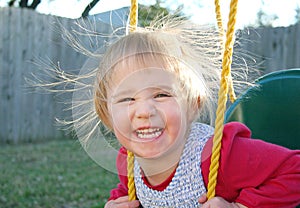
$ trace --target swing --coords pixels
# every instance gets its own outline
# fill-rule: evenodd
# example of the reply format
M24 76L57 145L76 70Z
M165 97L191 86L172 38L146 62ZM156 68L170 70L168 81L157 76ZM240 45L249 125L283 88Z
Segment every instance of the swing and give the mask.
M300 113L299 109L300 103L300 69L291 69L289 70L284 70L268 74L258 79L255 86L248 89L236 100L234 104L229 107L225 115L225 122L238 121L247 125L253 132L253 138L263 139L266 141L287 147L291 149L300 149L300 133L299 129L300 125Z
M222 64L222 68L220 85L220 89L218 95L218 105L216 115L215 127L211 160L210 170L209 175L207 198L210 199L215 196L215 189L217 181L221 144L226 106L228 94L232 103L235 99L232 83L231 74L231 68L233 48L235 27L236 20L237 8L238 0L231 0L230 7L229 19L227 27L226 37L226 41L223 45L224 45L224 50ZM127 151L127 162L128 192L129 200L136 200L136 193L135 189L133 171L134 161L134 157L133 152ZM130 32L132 32L136 29L137 23L137 15L138 5L137 0L131 0L130 18L129 25ZM219 1L215 0L216 16L220 37L225 37L223 27Z

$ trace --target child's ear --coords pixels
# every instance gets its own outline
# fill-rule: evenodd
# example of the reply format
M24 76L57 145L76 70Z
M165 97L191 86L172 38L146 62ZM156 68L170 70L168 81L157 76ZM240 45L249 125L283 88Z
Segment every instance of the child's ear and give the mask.
M197 110L199 110L201 106L201 100L200 96L198 96L197 101Z

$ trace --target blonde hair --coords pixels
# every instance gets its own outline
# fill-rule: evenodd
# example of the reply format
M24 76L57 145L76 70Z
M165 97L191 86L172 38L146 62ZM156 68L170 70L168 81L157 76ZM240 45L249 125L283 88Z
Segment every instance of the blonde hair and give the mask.
M215 37L219 37L212 28L206 27L201 27L194 25L189 21L180 19L170 22L160 22L159 27L139 28L133 33L131 33L119 39L108 48L99 65L95 82L94 102L96 111L103 124L111 130L112 126L110 122L107 103L107 89L113 81L112 76L120 63L130 66L134 61L143 64L154 62L162 63L164 69L168 70L175 74L182 88L182 93L185 97L191 110L198 106L197 110L194 114L194 118L204 122L213 123L214 119L216 100L220 74L220 62L221 48L217 45L221 42Z
M116 168L114 164L120 145L113 134L107 103L108 90L114 80L113 74L122 64L126 67L138 63L138 66L144 66L155 61L164 69L174 74L182 89L177 92L182 94L182 99L186 99L188 106L194 119L214 125L221 68L222 46L219 34L214 27L195 25L185 19L168 16L155 21L147 28L137 28L134 33L124 35L124 28L119 28L104 34L95 32L93 23L86 25L84 21L77 24L75 28L81 29L70 31L63 27L62 35L74 50L88 57L86 61L79 72L75 68L74 72L67 72L60 68L59 64L50 63L46 60L39 63L43 75L34 74L32 79L28 80L31 86L44 89L48 92L59 94L63 93L66 100L66 111L72 111L71 118L66 118L64 113L63 120L58 119L59 123L75 132L78 139L91 158L95 160L100 166L117 174ZM234 62L234 77L235 90L240 87L246 86L250 83L244 81L249 76L244 72L248 68L244 62L240 65ZM88 43L80 42L82 37L88 36ZM52 79L42 79L45 75ZM235 48L235 55L240 55ZM92 30L87 26L92 24Z

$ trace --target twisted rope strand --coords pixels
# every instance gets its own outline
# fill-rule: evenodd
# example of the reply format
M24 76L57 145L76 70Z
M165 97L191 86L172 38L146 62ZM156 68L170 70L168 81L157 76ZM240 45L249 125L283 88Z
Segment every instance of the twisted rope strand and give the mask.
M216 19L218 27L219 34L221 38L220 42L222 49L224 46L223 47L224 42L224 37L225 35L223 26L223 22L221 12L219 0L215 0L215 9Z
M130 15L129 25L130 27L130 32L134 32L136 30L138 19L138 4L137 0L131 0Z
M127 187L128 185L128 191L129 201L131 201L136 200L136 191L134 181L134 155L132 152L128 151L127 152L127 172L128 182ZM130 27L130 32L134 32L136 30L138 17L138 4L137 0L131 0L130 17L129 25Z
M229 84L232 85L231 78L231 68L234 37L237 9L238 0L232 0L230 6L230 10L229 19L227 27L226 40L223 58L222 65L222 69L220 87L218 95L219 97L218 101L218 105L216 115L217 113L215 124L215 130L214 135L212 152L208 187L207 198L210 199L215 196L215 189L217 182L217 177L219 165L220 154L221 146L221 142L223 134L224 122L224 116L226 108L227 99Z
M128 182L128 191L129 201L131 201L136 199L136 193L134 181L134 154L132 152L128 151L127 152L127 166L128 174L127 172Z
M219 0L215 0L215 11L217 24L220 38L220 44L222 48L222 54L224 57L224 52L225 48L224 46L225 32L223 26L223 22L222 17L220 4ZM230 100L232 103L236 100L236 96L234 90L232 79L232 77L230 73L228 80L229 82L229 94Z

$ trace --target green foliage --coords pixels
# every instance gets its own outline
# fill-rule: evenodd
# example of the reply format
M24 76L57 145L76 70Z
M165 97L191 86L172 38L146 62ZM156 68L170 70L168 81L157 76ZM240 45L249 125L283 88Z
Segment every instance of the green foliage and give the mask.
M33 9L34 11L41 2L41 0L34 0L31 2L30 2L27 0L17 0L19 1L13 0L9 0L8 2L8 6L10 6L11 7L15 5L15 3L18 3L19 7L24 8Z
M295 10L296 14L296 16L295 14L296 23L300 23L300 7L298 4Z
M183 6L181 5L179 5L175 12L172 12L168 9L161 6L160 3L161 1L158 0L154 5L147 6L140 4L139 3L138 10L138 22L139 26L145 27L150 25L151 21L152 21L158 18L162 18L170 14L171 14L175 16L182 16L184 15L180 12Z
M143 5L139 5L138 8L138 24L141 26L146 27L144 26L149 26L151 21L158 17L159 16L165 16L169 14L169 11L165 8L162 7L158 4L156 4L154 5L147 6Z
M48 143L38 144L28 144L16 146L5 145L0 148L0 207L11 208L92 208L98 208L103 207L109 195L110 189L116 186L118 180L116 175L106 171L100 167L94 162L88 156L79 143L69 140L63 141L53 141Z
M258 26L273 26L273 24L278 18L278 16L274 14L268 14L261 9L260 9L257 14L257 18L256 23Z

